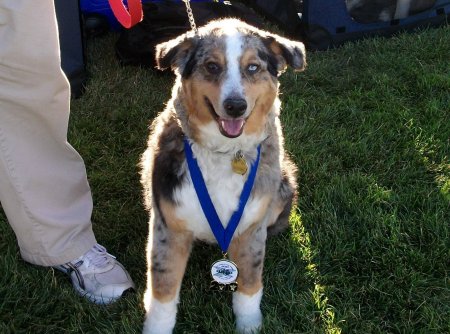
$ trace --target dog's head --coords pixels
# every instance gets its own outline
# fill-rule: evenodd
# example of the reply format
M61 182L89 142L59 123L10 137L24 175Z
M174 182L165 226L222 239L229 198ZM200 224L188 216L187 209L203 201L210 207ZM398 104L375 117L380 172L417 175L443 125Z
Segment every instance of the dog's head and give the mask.
M159 69L172 68L181 80L184 107L187 109L190 127L194 127L194 133L216 134L231 138L262 133L269 113L273 111L278 92L278 76L289 66L298 71L303 70L305 63L305 49L301 42L292 41L253 27L235 19L214 21L199 29L197 36L191 32L157 46L156 61Z

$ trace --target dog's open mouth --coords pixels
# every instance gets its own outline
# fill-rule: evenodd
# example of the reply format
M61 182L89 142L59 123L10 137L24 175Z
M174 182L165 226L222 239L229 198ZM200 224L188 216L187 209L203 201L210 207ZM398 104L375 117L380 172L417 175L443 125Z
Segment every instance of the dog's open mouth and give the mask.
M218 125L220 132L225 136L229 138L234 138L238 137L242 134L246 120L245 118L225 118L221 117L216 113L214 108L212 104L209 99L205 96L205 101L211 114L216 121Z

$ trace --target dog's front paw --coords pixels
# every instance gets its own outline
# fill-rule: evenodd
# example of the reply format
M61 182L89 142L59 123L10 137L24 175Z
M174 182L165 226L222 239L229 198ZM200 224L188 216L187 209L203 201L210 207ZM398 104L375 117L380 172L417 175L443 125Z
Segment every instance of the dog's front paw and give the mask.
M167 323L163 323L156 321L151 320L150 317L147 316L146 320L145 320L142 334L172 334L175 322L174 320L173 325Z
M255 334L259 333L260 330L262 325L262 313L258 310L259 312L249 315L251 314L236 317L236 331L240 334Z
M176 320L176 314L177 310L176 305L176 301L170 301L166 303L161 303L155 299L152 299L149 305L144 324L143 330L143 334L171 334L174 328Z
M255 294L250 296L236 291L233 295L233 310L235 314L236 318L236 329L238 333L243 334L255 334L259 332L261 328L263 319L262 314L260 310L260 303L262 296L262 289Z

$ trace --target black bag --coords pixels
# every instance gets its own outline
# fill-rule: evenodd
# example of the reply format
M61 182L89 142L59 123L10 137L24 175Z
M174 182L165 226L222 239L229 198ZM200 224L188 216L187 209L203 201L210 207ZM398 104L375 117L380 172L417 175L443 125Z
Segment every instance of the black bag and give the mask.
M303 12L303 0L248 0L246 4L268 19L276 24L291 37L295 37L300 30L301 22L298 14Z
M72 97L77 97L81 95L87 77L83 38L79 4L78 0L55 0L55 7L58 24L60 44L61 60L61 66L67 77L71 86Z
M185 4L181 2L162 2L160 3L151 3L143 4L143 8L144 16L143 21L130 29L124 30L120 35L115 47L117 56L122 65L135 65L154 68L156 66L155 59L155 46L160 43L171 39L189 30L190 26L186 11ZM225 4L221 2L191 2L191 6L195 19L196 24L200 26L207 23L208 21L222 17L237 17L257 27L262 27L262 21L253 11L240 4Z
M389 36L399 31L412 30L419 28L445 24L450 19L450 0L412 0L406 17L397 18L393 17L397 4L400 0L360 0L356 1L342 0L248 0L249 5L276 23L293 38L303 40L309 50L323 50L341 45L345 42L372 36Z
M362 5L353 7L342 0L322 0L310 1L304 0L303 33L310 49L317 49L321 50L341 45L345 42L373 36L390 36L400 31L412 31L419 28L444 25L450 16L450 0L436 0L432 6L418 6L422 1L415 0L410 3L410 12L405 17L399 18L392 17L392 11L389 7L390 2L385 0L381 1L361 0L357 2ZM383 16L378 12L384 12ZM385 13L391 12L390 16Z

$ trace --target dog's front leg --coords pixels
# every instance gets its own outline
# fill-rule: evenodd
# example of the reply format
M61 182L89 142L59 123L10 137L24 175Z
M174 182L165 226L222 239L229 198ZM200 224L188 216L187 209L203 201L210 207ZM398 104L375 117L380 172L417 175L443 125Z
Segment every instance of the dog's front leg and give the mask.
M229 251L230 258L236 263L239 270L238 283L238 291L233 293L233 310L236 317L236 328L239 333L258 333L262 324L262 314L260 310L260 304L262 296L262 275L265 252L265 245L267 234L267 230L264 224L259 223L254 225L242 234L234 238L230 246Z
M176 320L177 305L179 297L179 291L189 255L191 250L192 240L192 233L184 231L178 231L173 229L174 223L176 227L177 222L169 222L168 217L161 218L156 210L153 210L150 225L150 234L148 242L147 257L148 266L147 275L147 288L144 298L144 302L147 313L143 331L144 334L168 334L172 333Z

